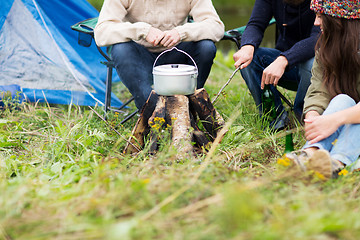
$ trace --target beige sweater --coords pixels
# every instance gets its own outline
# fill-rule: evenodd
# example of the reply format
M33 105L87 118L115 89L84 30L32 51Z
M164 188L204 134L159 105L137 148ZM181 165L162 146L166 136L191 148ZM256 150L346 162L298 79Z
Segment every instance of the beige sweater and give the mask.
M170 30L175 28L178 32L182 41L197 41L205 39L211 40L215 42L220 40L223 36L224 32L224 26L210 0L105 0L101 10L97 24L95 28L95 41L98 46L107 46L121 42L134 41L145 46L151 51L162 51L164 48L152 47L145 39L151 26L159 29L163 31ZM192 16L195 22L187 23L187 16Z

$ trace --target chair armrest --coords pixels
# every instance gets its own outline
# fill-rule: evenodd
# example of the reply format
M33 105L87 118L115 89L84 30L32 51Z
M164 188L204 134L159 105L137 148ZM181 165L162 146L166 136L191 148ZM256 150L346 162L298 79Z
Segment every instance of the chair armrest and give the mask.
M79 22L71 26L71 29L76 31L79 33L78 38L78 44L82 46L89 47L91 44L94 37L94 30L96 25L98 21L98 17L94 17L94 18L87 19ZM110 55L112 46L106 48L106 54L101 48L97 46L98 50L102 56L110 62L112 60L111 59Z
M78 44L82 46L89 47L91 44L94 37L94 29L97 23L98 19L98 17L96 17L94 18L86 19L71 26L71 29L77 31L78 33Z
M93 36L94 32L94 29L97 23L98 19L98 17L94 17L96 18L92 18L84 20L75 24L71 26L71 29L76 31L91 35Z

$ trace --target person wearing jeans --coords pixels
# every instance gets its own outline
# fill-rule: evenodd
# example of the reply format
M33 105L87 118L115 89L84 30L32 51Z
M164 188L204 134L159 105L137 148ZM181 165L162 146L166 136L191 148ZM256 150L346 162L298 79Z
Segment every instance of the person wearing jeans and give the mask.
M160 53L148 51L145 47L132 41L113 45L111 56L115 63L115 67L120 78L124 84L129 90L134 97L136 106L140 109L146 101L152 89L153 82L152 71L155 60ZM187 52L194 60L198 68L197 89L202 88L204 85L210 72L216 52L216 48L213 42L209 40L203 40L195 42L184 42L180 43L175 47L178 49ZM178 63L194 65L191 59L186 55L175 50L162 54L156 63L156 66L165 64ZM124 69L128 69L125 72Z
M314 48L321 29L314 25L315 16L314 12L310 10L310 0L256 0L252 13L241 40L241 48L233 56L236 68L240 67L241 73L254 99L255 103L259 110L261 117L263 114L262 109L261 92L265 85L281 86L297 92L294 104L294 111L298 120L301 120L303 104L303 100L307 89L310 84L311 68L315 53ZM269 125L275 130L279 130L285 127L288 120L278 93L275 87L271 87L276 102L278 118ZM265 31L271 19L275 17L277 37L274 49L260 47Z
M254 57L250 65L240 71L254 99L256 106L258 106L260 115L262 114L262 104L261 98L262 93L261 84L262 74L265 68L275 61L276 58L280 56L281 52L280 50L269 48L260 48L255 51ZM297 118L300 120L302 115L305 94L310 84L311 70L314 58L310 58L309 60L299 63L287 71L285 71L278 85L289 90L297 91L297 93L294 102L294 112ZM279 118L284 120L287 116L278 92L274 86L269 86L274 95L275 101L275 105ZM273 126L278 129L286 124L283 122L277 121L278 126Z
M94 32L95 41L98 46L112 46L111 57L115 63L115 67L121 80L129 90L134 97L136 106L140 109L146 101L152 89L153 80L152 69L156 57L162 52L175 46L179 49L184 51L193 58L197 65L199 73L197 83L198 88L203 87L210 71L216 51L215 42L219 41L224 35L224 25L220 19L213 5L211 0L186 0L182 1L170 0L105 0L100 13ZM170 51L161 56L160 64L182 63L193 65L192 61L183 54L176 51Z
M303 149L311 148L327 150L332 158L337 160L341 162L345 165L350 165L356 161L360 155L360 141L355 139L359 139L360 133L360 124L345 124L337 128L335 132L328 137L318 142L313 143L307 142L303 147ZM340 94L333 98L326 109L322 115L324 116L339 113L344 110L348 109L352 107L360 108L360 103L356 103L354 99L349 96L345 94Z
M360 154L360 28L360 8L358 0L311 0L311 8L316 14L315 25L320 26L322 33L316 45L316 56L313 65L311 83L306 94L304 106L305 137L307 141L301 150L285 154L285 158L290 160L304 170L310 170L325 179L338 176L344 167L352 165L356 162Z

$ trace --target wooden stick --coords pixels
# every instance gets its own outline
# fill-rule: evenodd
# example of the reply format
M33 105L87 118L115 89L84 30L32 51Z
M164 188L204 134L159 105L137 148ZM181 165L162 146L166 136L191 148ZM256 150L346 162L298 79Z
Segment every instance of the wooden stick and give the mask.
M116 133L124 140L126 141L128 145L130 145L135 149L138 151L141 151L136 147L138 146L133 145L130 141L126 140L125 137L122 136L112 125L108 123L108 121L103 118L98 112L91 107L89 106L90 109L102 120Z

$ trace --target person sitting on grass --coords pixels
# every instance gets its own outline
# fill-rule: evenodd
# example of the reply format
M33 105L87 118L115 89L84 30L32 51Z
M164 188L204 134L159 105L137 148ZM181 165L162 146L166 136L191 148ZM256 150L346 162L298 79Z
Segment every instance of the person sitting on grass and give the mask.
M316 45L316 55L312 73L311 84L307 92L304 105L305 123L305 136L307 141L301 150L285 154L286 158L290 159L304 170L310 170L325 179L337 177L339 172L346 166L353 164L358 158L360 154L360 50L360 7L359 0L312 0L311 8L316 14L315 25L320 26L322 33Z
M142 108L151 92L153 83L152 69L155 61L161 52L175 46L179 49L189 54L194 60L198 68L197 88L202 88L210 72L216 52L215 42L219 41L224 36L224 26L210 0L183 0L179 1L173 0L105 0L103 5L94 31L95 41L98 46L112 46L111 56L118 74L121 80L131 93L138 109ZM177 51L171 51L162 56L157 65L178 63L194 65L192 61L185 55ZM193 21L187 21L190 16Z

